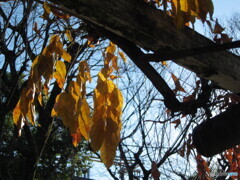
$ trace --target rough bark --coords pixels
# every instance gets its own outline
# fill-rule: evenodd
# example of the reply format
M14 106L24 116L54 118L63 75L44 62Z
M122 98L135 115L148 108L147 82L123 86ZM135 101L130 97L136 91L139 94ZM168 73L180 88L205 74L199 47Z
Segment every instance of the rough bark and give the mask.
M112 33L125 38L138 46L146 50L152 51L156 53L174 50L179 51L187 49L209 46L214 43L213 42L187 27L181 30L177 30L172 18L167 16L162 12L140 0L123 0L119 1L111 0L104 0L100 1L94 0L82 0L72 1L68 0L62 1L50 0L55 3L61 3L61 5L64 9L89 22L103 28ZM238 93L240 92L240 72L238 69L240 66L240 58L232 53L225 51L212 53L210 52L199 55L191 56L185 58L174 60L174 62L198 74L198 75L215 82L221 87L232 91Z

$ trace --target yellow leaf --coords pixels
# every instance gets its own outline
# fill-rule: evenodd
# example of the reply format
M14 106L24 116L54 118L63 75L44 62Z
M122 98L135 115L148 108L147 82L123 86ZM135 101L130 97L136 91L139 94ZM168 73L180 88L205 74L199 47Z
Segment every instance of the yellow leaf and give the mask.
M71 62L71 55L68 53L63 49L62 50L62 55L61 56L65 61L70 62Z
M114 43L110 42L109 46L106 48L105 53L106 53L105 64L107 64L111 61L109 60L113 60L111 59L114 58L114 53L116 49L116 47Z
M90 129L92 125L92 118L90 116L90 108L85 98L83 98L81 102L81 105L79 114L78 118L79 124L79 128L81 133L87 141L88 139L89 141L89 137ZM78 108L79 110L79 107Z
M53 61L52 56L38 55L40 56L37 56L32 65L31 72L31 77L34 83L36 83L41 80L41 77L44 77L45 81L48 83L52 77L53 71Z
M115 87L111 94L110 95L111 106L113 107L120 112L122 111L123 102L123 98L122 94L119 89Z
M31 71L30 75L35 83L40 80L41 76L40 71L39 73L38 67L40 63L41 59L40 60L41 56L37 56L34 60L32 64Z
M31 124L34 125L35 125L35 106L34 105L29 103L28 106L28 111L26 115L26 116Z
M52 116L58 116L62 117L63 125L69 128L71 133L76 133L78 125L78 123L76 117L74 116L76 113L76 102L74 98L69 94L65 92L63 92L57 96L56 101L54 105L54 107L52 111Z
M71 33L71 31L70 30L66 30L65 32L66 38L67 36L68 41L72 42L73 40Z
M22 93L21 91L20 102L20 110L24 116L25 118L28 111L28 107L29 101L26 96L27 92L27 88L23 88Z
M107 126L106 128L104 141L100 149L101 157L102 160L106 167L109 168L113 163L116 153L117 148L120 140L120 135L121 125L120 123L118 129L115 129L115 121L114 123L111 119L107 119L107 123L106 121Z
M114 56L112 60L112 66L117 72L119 69L118 64L117 60L118 60L117 56Z
M105 129L104 131L105 125L105 120L101 118L95 119L94 117L94 122L92 126L90 131L91 143L91 148L92 148L94 152L98 151L101 147L103 143L105 135Z
M56 64L55 69L56 67L56 73L55 71L53 75L54 77L57 81L59 87L62 89L65 81L66 72L66 68L65 63L64 63L61 61L57 61Z
M60 61L56 61L56 70L60 73L63 78L66 76L66 67L64 62Z
M94 89L94 97L93 95L94 103L94 109L98 108L100 106L104 105L106 100L106 96L102 95L97 89Z
M40 105L43 106L42 94L40 93L38 96L38 100Z
M114 54L114 53L116 49L116 47L114 43L110 42L109 46L106 48L106 53Z
M21 112L20 107L20 100L19 100L16 106L13 111L13 120L14 122L18 128L19 129L21 129L23 126L24 119Z
M126 58L123 52L119 51L119 54L121 58L122 58L124 62L127 62Z
M70 81L68 88L69 95L70 93L76 101L77 102L81 96L80 88L79 84L74 81Z

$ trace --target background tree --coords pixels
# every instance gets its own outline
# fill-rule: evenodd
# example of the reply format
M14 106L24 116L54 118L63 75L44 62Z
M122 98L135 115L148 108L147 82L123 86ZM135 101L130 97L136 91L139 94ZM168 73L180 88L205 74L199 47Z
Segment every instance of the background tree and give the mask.
M80 176L86 173L91 166L89 159L91 154L87 150L88 144L84 140L78 147L74 147L71 143L71 137L67 130L59 119L55 119L55 121L49 120L49 115L42 117L39 113L44 111L46 115L47 110L42 108L39 104L36 108L38 120L38 126L29 126L29 124L25 124L22 131L22 134L19 138L17 127L13 125L12 112L20 96L22 90L27 84L26 78L29 73L29 67L35 58L47 44L52 33L58 31L64 38L64 33L68 27L78 24L82 24L82 22L76 19L63 20L57 17L49 17L48 21L40 17L43 13L43 8L39 7L38 3L30 1L16 1L2 4L0 8L1 19L0 17L1 28L0 33L1 37L0 44L1 57L0 86L1 97L0 106L1 111L0 132L1 141L0 144L0 157L1 161L0 172L1 179L27 179L35 174L36 177L47 178L55 178L76 176ZM94 52L90 50L87 53L85 42L81 40L77 43L72 43L69 49L72 56L79 60L91 57ZM43 102L47 104L54 104L53 95L50 94L43 97ZM52 85L52 91L60 91L57 87ZM83 34L80 29L75 36ZM65 44L71 44L66 39ZM74 71L73 67L71 70Z

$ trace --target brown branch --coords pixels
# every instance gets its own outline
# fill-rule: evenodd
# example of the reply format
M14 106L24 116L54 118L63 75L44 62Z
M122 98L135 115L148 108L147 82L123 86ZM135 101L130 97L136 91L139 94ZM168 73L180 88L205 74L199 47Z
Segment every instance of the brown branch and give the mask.
M237 41L220 44L213 44L208 46L195 48L177 51L171 50L167 50L153 54L146 54L142 56L139 56L139 59L144 59L148 61L149 62L159 62L167 60L179 59L184 58L190 56L199 55L199 54L216 52L225 50L229 49L238 48L240 47L240 40Z

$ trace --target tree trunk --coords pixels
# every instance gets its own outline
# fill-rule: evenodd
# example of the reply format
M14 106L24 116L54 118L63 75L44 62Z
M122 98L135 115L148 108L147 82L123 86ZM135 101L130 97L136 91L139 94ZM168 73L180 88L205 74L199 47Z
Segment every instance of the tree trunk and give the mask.
M156 53L172 50L182 50L200 47L204 47L213 44L213 42L196 32L187 27L186 27L181 30L177 30L177 29L172 18L167 16L161 11L149 5L142 0L123 0L119 1L111 0L83 0L73 1L69 0L61 1L51 0L52 2L60 4L67 11L74 14L76 16L93 24L102 27L108 31L124 38L130 41L145 50L152 51ZM174 62L196 73L200 76L215 82L222 88L238 93L240 92L240 73L239 69L240 65L240 58L232 53L225 51L220 51L222 52L208 53L187 57L182 59L174 60Z

